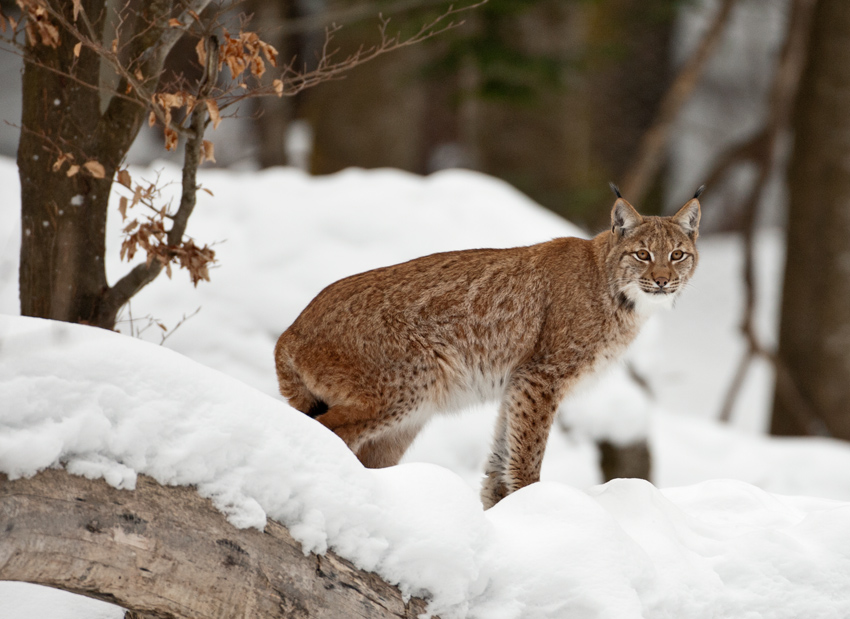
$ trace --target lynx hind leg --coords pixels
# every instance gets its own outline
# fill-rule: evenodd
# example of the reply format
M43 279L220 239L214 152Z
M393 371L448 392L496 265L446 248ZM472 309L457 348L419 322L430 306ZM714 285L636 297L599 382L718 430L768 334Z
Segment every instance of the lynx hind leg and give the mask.
M300 374L296 369L287 348L287 331L279 339L276 345L274 353L276 374L278 379L279 391L292 407L312 417L316 417L327 410L327 405L307 388Z
M382 468L397 465L419 432L420 427L411 427L409 428L388 430L383 434L366 441L355 454L366 468Z
M371 406L342 404L332 406L324 413L316 417L317 421L339 436L356 455L363 444L377 434L380 424L376 410Z
M560 400L557 396L561 391L552 379L529 372L517 372L512 378L503 398L497 423L492 452L489 459L481 495L485 509L490 507L509 494L539 480L541 467L549 432Z
M379 468L394 465L398 462L417 434L422 425L398 428L406 411L387 411L380 403L362 400L352 403L328 405L328 401L333 403L337 398L332 396L326 397L315 394L308 389L301 374L295 366L287 347L287 332L278 341L275 351L275 360L280 392L294 408L314 418L340 437L368 468Z

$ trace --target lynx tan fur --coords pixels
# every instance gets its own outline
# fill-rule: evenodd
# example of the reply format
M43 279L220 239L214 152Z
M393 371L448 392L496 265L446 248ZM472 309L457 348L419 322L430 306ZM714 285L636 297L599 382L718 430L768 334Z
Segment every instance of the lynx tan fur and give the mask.
M458 409L470 403L496 399L502 401L481 496L488 508L510 493L537 481L549 431L560 402L578 380L620 355L637 334L642 323L656 306L670 306L694 272L698 258L695 244L700 216L699 192L672 217L643 217L616 192L611 229L589 240L562 238L526 247L440 253L345 278L325 288L281 336L274 351L280 390L293 407L315 418L338 435L368 468L395 465L432 414Z

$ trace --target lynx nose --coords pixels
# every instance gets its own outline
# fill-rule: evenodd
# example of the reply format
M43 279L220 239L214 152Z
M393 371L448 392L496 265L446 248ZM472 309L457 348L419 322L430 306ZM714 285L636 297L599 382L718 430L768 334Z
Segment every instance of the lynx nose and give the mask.
M661 288L663 288L669 283L669 279L666 277L660 276L655 278L655 281L657 285Z

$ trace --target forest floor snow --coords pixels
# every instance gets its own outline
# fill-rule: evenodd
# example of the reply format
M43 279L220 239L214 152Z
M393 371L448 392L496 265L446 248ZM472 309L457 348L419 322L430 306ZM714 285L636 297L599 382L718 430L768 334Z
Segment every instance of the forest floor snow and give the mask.
M308 552L332 549L415 595L424 595L442 617L518 618L523 617L850 617L850 446L827 439L775 439L763 435L770 403L770 372L760 365L752 370L730 425L713 421L743 347L736 330L741 306L740 249L731 237L701 238L699 272L675 309L654 318L629 353L630 362L649 381L651 395L631 381L621 366L567 401L550 440L541 482L514 494L486 513L477 499L482 467L489 446L495 405L434 420L397 468L364 470L341 442L315 422L290 409L276 393L271 351L276 338L323 286L346 275L440 250L521 245L581 233L498 180L468 171L447 171L423 178L392 170L354 170L316 179L290 169L254 173L206 171L200 179L216 196L202 193L188 230L199 243L215 241L220 264L196 290L179 271L172 280L161 277L135 299L119 327L131 338L90 328L17 317L17 267L21 221L16 208L0 215L0 321L0 470L17 477L60 464L76 474L103 478L116 487L131 488L137 474L148 474L165 484L196 484L236 525L261 527L267 516L286 524ZM121 617L117 608L19 583L0 583L2 619ZM624 442L648 434L653 454L653 482L618 480L600 486L594 437ZM774 335L783 246L774 232L759 237L759 327L768 343ZM129 267L117 261L121 222L115 210L109 225L108 273L112 282ZM18 192L14 162L1 160L0 177L10 196ZM159 172L163 181L179 178L177 169L165 165ZM163 347L155 318L173 331ZM135 178L156 176L152 170L131 170ZM200 305L201 312L173 328Z

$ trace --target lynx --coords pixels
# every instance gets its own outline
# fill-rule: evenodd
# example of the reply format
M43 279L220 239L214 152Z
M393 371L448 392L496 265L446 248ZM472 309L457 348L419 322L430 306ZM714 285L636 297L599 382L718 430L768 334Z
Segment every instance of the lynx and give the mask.
M673 217L641 216L612 184L617 197L611 213L611 229L590 239L560 238L527 247L441 252L345 278L322 290L278 340L274 353L280 391L293 407L314 418L338 435L367 467L384 467L396 464L429 418L435 413L456 410L476 401L501 400L492 448L480 497L486 509L507 495L538 480L546 442L558 405L577 381L620 355L637 334L641 325L656 307L671 306L694 272L698 258L696 247L702 187Z

